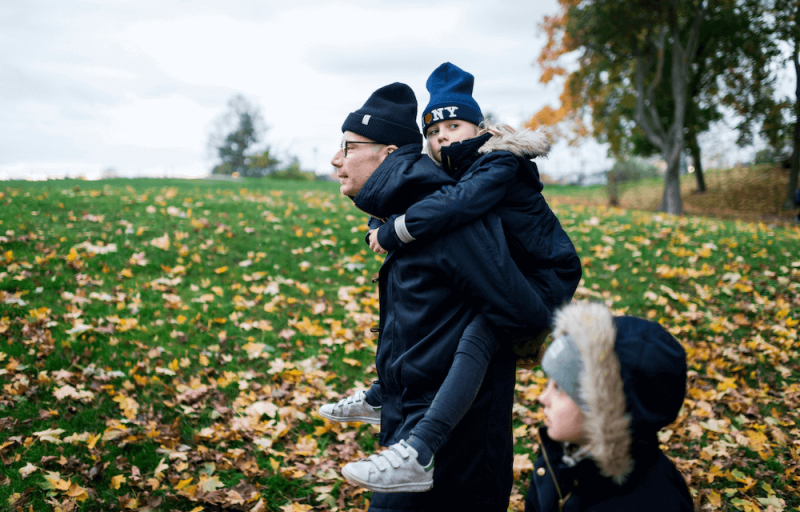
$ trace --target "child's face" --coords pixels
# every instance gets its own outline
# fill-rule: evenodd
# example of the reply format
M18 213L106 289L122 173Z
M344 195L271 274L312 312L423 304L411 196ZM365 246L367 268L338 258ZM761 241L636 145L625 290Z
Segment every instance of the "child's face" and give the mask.
M560 389L554 380L550 379L544 392L538 397L538 401L544 405L544 413L546 417L545 425L548 429L547 433L550 438L556 441L568 442L576 444L583 444L584 438L582 425L583 421L583 414L580 408L569 395Z
M474 137L477 133L478 127L470 122L459 120L443 120L432 125L428 128L427 135L431 151L437 161L441 162L441 148L445 146Z

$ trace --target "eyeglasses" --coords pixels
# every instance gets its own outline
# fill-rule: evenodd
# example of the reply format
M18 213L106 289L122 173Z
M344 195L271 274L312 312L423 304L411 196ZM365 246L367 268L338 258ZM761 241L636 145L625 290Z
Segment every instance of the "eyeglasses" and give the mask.
M343 153L343 157L346 158L348 151L348 144L367 144L378 145L382 144L378 142L354 141L342 140L340 146Z

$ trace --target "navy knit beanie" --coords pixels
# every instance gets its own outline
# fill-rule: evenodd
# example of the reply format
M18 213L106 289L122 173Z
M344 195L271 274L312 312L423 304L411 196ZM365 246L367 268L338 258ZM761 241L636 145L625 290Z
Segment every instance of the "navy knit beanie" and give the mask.
M416 121L417 107L417 101L413 91L408 85L396 82L376 90L365 103L363 107L348 115L342 127L342 132L348 131L361 135L381 144L392 145L399 147L410 144L422 144L422 137Z
M448 62L441 65L431 74L426 83L426 87L430 94L430 100L422 115L423 134L427 137L427 131L430 125L443 120L458 119L467 121L478 126L484 119L480 107L472 97L474 78L471 74Z

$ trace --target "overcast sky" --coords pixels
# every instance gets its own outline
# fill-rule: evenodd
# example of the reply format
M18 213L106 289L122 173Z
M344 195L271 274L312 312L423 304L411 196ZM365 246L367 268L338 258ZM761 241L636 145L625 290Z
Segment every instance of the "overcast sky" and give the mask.
M341 125L348 113L360 107L373 90L397 80L414 88L421 110L427 104L426 77L440 64L448 60L476 75L474 96L485 113L493 113L499 121L518 126L545 104L557 105L558 85L541 85L535 60L544 41L539 25L545 15L556 13L557 0L462 0L449 2L296 0L292 3L275 1L145 0L2 0L0 10L0 178L81 175L97 177L102 169L115 168L121 175L202 176L216 163L207 149L208 132L232 95L240 93L259 105L270 128L264 139L280 157L296 154L304 168L321 173L331 170L329 162L341 138ZM552 176L608 169L604 148L587 143L578 151L559 147L539 167Z

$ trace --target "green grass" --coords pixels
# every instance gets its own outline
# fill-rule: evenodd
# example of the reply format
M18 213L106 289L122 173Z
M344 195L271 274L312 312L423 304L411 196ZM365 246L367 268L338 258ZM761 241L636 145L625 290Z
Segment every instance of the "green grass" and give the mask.
M770 223L791 223L798 209L785 208L788 192L789 170L770 164L757 165L720 169L708 169L703 173L707 192L697 193L697 178L693 173L681 176L681 199L684 214L706 216L720 219L758 221ZM663 177L658 177L619 183L618 188L618 200L621 207L635 210L656 211L660 205L664 188ZM606 185L579 186L573 185L546 184L545 191L547 196L563 203L590 205L609 205L609 195Z
M131 510L150 506L152 510L251 510L364 509L370 495L340 479L340 466L378 449L373 426L329 424L316 415L316 408L356 386L367 386L375 377L373 327L378 321L377 289L370 281L382 262L363 243L366 216L338 193L337 183L295 183L264 179L227 182L160 180L60 181L6 184L0 191L0 426L0 510L69 510ZM800 319L800 229L562 203L562 190L548 185L548 197L584 262L584 278L576 298L603 301L620 313L649 317L664 324L688 349L691 382L680 418L661 439L702 505L731 510L766 509L763 499L789 510L798 510L798 415L800 396L797 324ZM545 383L541 371L519 370L514 418L518 476L510 508L519 511L530 474L524 459L536 452L534 431L543 419L534 399ZM41 439L47 430L64 430Z

